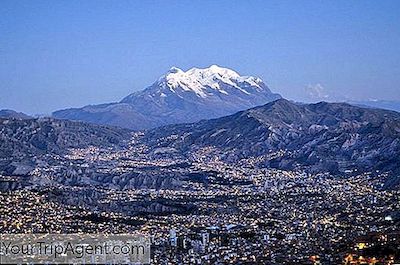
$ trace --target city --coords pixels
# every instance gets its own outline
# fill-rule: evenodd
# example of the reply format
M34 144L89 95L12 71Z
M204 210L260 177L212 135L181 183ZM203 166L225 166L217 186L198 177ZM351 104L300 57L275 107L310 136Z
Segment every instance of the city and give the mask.
M287 171L257 167L252 159L246 159L234 165L228 164L215 157L210 161L209 149L204 149L192 154L190 159L159 150L149 151L149 147L136 140L141 134L134 134L126 149L98 148L73 149L68 155L53 157L48 164L35 170L30 177L2 176L2 188L4 183L21 182L22 184L7 186L24 188L1 192L1 210L3 218L0 227L1 233L124 233L139 232L151 238L152 246L152 262L159 264L204 264L227 263L302 264L375 264L390 264L399 251L400 191L382 189L384 174L371 174L367 173L341 178L327 174L311 174L299 171ZM135 172L135 181L131 180L131 172Z

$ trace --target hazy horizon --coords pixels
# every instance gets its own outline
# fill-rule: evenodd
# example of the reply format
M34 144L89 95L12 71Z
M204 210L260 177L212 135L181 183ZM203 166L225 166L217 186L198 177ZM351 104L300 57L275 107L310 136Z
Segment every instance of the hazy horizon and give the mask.
M400 100L400 52L400 1L339 1L318 3L314 1L236 1L194 1L189 5L182 1L137 1L116 1L1 1L0 6L0 59L2 63L0 67L0 109L6 108L33 114L48 114L58 109L118 101L132 92L146 88L173 65L186 70L193 67L203 68L215 64L232 69L243 75L252 75L262 78L272 91L292 100L304 100L308 90L315 90L323 98L328 95L332 98L362 100L373 99Z

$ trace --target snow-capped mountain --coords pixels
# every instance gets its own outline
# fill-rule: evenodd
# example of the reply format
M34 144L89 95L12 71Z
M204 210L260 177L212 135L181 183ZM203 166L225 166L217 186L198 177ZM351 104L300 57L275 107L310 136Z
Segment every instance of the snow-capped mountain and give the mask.
M240 93L239 94L249 95L255 92L261 92L266 88L261 79L249 76L240 76L239 74L232 70L213 65L208 68L204 69L193 68L185 72L178 68L173 67L155 83L150 87L142 92L133 94L124 99L125 101L129 101L131 97L134 97L138 94L152 94L150 95L163 98L172 93L181 97L186 97L190 94L195 94L197 97L204 98Z
M173 67L150 86L144 90L133 93L124 98L121 102L107 104L86 106L82 108L57 111L52 114L56 117L60 118L87 121L95 123L115 125L135 129L146 129L174 123L193 122L206 119L219 117L266 103L281 98L279 94L273 94L260 78L249 76L242 76L232 70L213 65L206 69L193 68L186 71Z

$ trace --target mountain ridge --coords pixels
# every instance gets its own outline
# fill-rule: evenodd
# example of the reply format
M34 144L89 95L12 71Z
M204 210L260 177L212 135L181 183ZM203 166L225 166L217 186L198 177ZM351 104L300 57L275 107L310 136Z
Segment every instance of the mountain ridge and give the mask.
M221 160L233 165L250 165L260 168L273 168L285 170L302 170L312 173L329 173L337 175L390 172L386 185L390 188L400 184L400 113L378 109L363 108L343 103L333 103L321 102L313 104L295 103L284 99L280 99L261 106L238 112L228 116L191 123L169 125L140 132L133 138L131 131L112 127L43 118L30 120L0 119L1 155L4 161L0 165L0 170L8 172L24 172L34 166L33 157L44 157L48 154L63 154L71 148L84 148L90 146L124 148L126 142L136 143L148 158L173 159L181 157L190 161L205 160Z
M386 110L361 108L344 103L330 103L322 102L314 104L297 104L284 99L279 100L225 117L190 124L172 125L150 130L145 136L144 141L154 148L167 147L174 148L182 153L192 152L207 147L215 150L218 157L227 161L237 162L243 159L262 157L258 163L263 166L284 169L308 168L311 172L329 172L342 175L348 171L364 172L369 171L393 171L399 174L400 160L400 113Z
M215 118L227 115L281 98L279 94L273 94L261 79L250 76L241 76L232 70L213 65L208 68L192 68L185 72L179 68L173 67L150 86L143 90L135 92L123 98L120 102L88 106L57 111L52 114L56 118L78 120L95 123L113 125L133 129L147 129L175 123L195 122L207 118Z
M0 112L0 118L6 118L23 119L33 119L33 117L26 114L22 112L18 112L10 109L1 109Z

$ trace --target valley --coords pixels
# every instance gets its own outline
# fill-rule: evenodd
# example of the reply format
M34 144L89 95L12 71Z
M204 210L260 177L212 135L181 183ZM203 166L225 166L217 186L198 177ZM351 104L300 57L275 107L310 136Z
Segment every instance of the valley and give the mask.
M102 129L103 134L96 133L97 125L90 125L84 130L75 131L72 138L65 138L65 132L59 135L52 126L59 127L59 121L24 121L24 126L33 122L38 130L28 137L19 136L24 142L13 142L19 149L29 147L26 157L2 155L3 166L8 160L15 167L4 166L0 182L1 211L5 213L0 226L2 233L101 233L125 233L139 232L149 236L152 241L152 261L159 264L176 263L212 264L220 262L251 262L278 264L313 264L310 259L317 259L326 264L339 264L350 254L372 260L367 248L358 248L359 244L373 245L384 260L397 253L393 248L397 244L400 218L400 192L394 181L396 171L382 170L351 172L310 169L310 165L299 160L298 167L286 168L279 165L272 167L269 161L288 156L289 148L279 149L272 142L277 132L270 126L270 134L251 125L245 139L229 143L229 136L238 134L235 130L247 130L247 123L234 116L216 120L204 121L197 124L175 125L148 131L130 132L113 128ZM259 132L264 142L270 143L271 151L262 155L253 152L266 152L250 147ZM11 125L16 131L21 122L16 119L3 123L3 131ZM79 139L83 137L86 147L78 147L65 139ZM239 121L241 126L228 131L231 121ZM280 138L292 133L292 129L281 129ZM310 127L325 126L317 119ZM20 169L25 164L31 165L27 173ZM38 145L31 139L39 139L47 144ZM383 241L374 241L377 236L387 238ZM70 147L58 149L60 142ZM70 128L70 122L63 121L65 128ZM283 114L275 110L273 114ZM240 118L246 113L238 113ZM249 152L240 151L242 147ZM268 114L270 120L274 115Z

